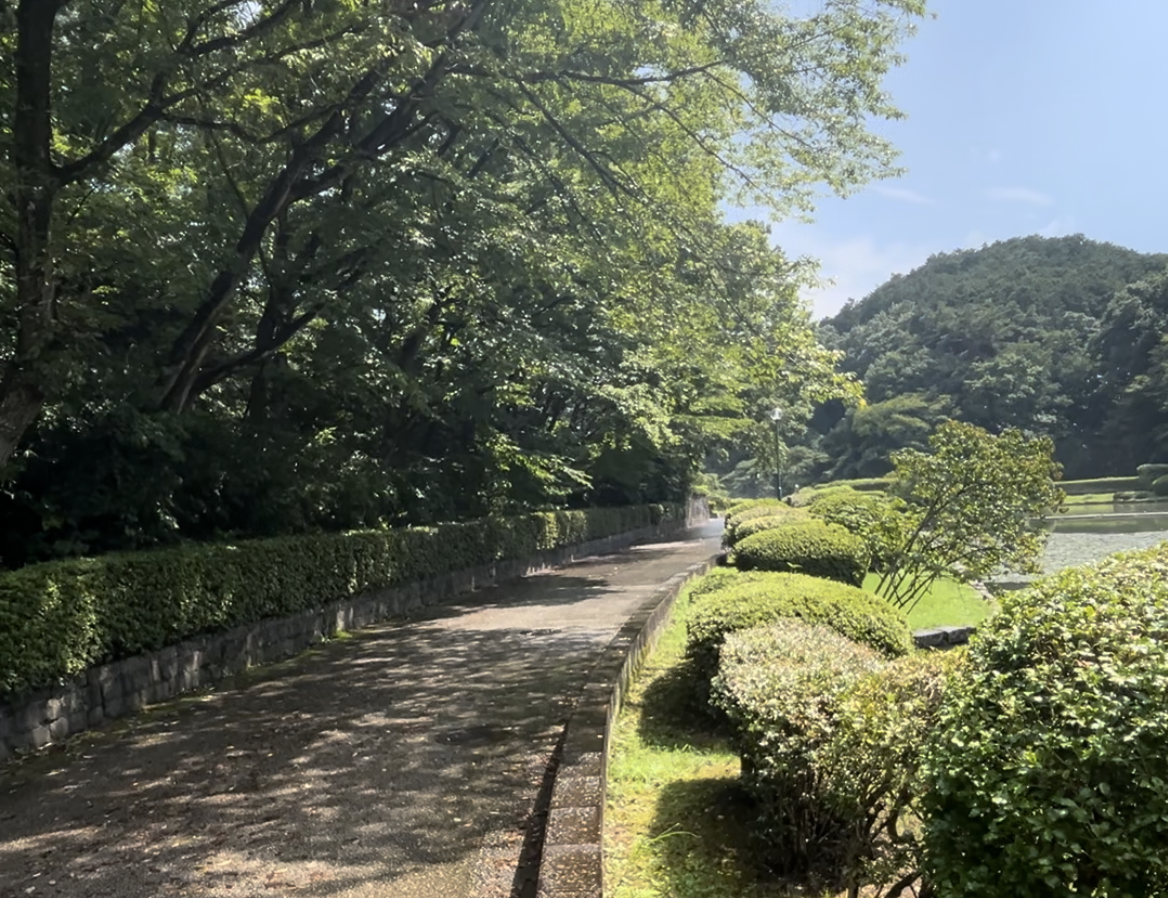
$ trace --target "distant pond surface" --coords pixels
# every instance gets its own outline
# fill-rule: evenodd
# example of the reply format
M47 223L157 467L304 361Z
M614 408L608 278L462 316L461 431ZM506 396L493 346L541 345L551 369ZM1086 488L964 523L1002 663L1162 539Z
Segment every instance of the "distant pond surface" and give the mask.
M1168 501L1076 506L1069 514L1053 516L1049 522L1051 533L1042 560L1043 572L1050 573L1071 566L1093 562L1116 552L1150 547L1168 539Z

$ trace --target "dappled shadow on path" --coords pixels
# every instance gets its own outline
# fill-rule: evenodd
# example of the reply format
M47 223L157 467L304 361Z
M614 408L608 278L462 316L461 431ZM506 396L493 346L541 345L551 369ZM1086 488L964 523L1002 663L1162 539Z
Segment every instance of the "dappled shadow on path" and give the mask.
M685 550L656 546L571 566L565 572L481 592L323 646L289 662L236 678L214 693L170 703L108 731L77 739L66 750L17 763L0 776L0 895L103 896L310 894L320 896L409 895L506 896L523 885L499 858L518 855L529 813L560 731L596 657L635 602L702 552L691 542Z

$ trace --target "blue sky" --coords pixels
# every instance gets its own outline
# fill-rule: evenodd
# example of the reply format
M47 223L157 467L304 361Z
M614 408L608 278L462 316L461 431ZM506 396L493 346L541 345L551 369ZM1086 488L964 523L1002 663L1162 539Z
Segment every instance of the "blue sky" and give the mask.
M930 0L931 13L905 47L909 61L889 76L886 87L909 119L878 127L901 149L905 177L875 183L846 200L823 198L812 224L785 222L773 225L774 241L790 255L820 258L822 275L836 285L807 293L817 318L835 312L848 298L860 299L894 273L908 273L931 255L1028 234L1055 236L1075 233L1147 252L1168 252L1168 0Z

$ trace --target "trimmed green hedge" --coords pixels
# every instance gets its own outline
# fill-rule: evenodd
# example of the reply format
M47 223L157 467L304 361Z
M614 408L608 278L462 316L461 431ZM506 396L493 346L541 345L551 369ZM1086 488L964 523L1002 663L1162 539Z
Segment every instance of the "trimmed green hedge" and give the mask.
M734 564L744 570L760 570L780 572L796 572L859 586L869 568L871 554L866 542L840 526L816 520L808 520L781 527L769 529L739 541L735 546Z
M0 694L18 693L75 675L91 666L159 648L201 633L220 630L318 607L345 598L501 560L515 559L685 517L683 507L659 505L537 513L432 527L288 537L228 544L205 544L40 564L0 574Z
M821 624L854 641L865 644L890 657L906 655L912 650L912 638L906 621L898 611L878 597L853 586L801 574L771 573L734 584L709 596L695 608L687 623L687 655L701 681L706 684L716 672L720 647L728 633L771 624L783 618L798 618L810 624Z
M1069 569L1003 598L999 612L983 624L970 646L968 672L956 680L945 703L928 752L924 817L926 857L939 895L992 897L1076 895L1110 898L1168 895L1168 643L1168 542L1154 549L1114 556L1095 566Z
M1106 477L1090 479L1066 481L1060 481L1056 484L1068 497L1088 494L1109 492L1134 491L1140 488L1140 481L1138 477L1130 476L1128 477Z
M881 526L903 507L903 501L883 493L857 491L850 488L827 490L811 499L807 507L811 517L842 527L865 542L870 554L870 568L881 571L897 550L889 538L898 529Z

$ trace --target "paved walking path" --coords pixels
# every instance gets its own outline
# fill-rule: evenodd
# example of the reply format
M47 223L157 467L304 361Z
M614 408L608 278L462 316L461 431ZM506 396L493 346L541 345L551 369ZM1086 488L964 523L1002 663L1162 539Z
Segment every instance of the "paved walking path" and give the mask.
M212 694L180 700L46 754L0 769L0 898L204 896L304 895L352 898L534 898L533 872L520 862L530 817L561 729L592 664L629 615L669 577L718 551L716 526L683 541L643 546L475 594L322 646L294 660L241 677Z

